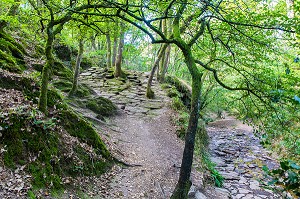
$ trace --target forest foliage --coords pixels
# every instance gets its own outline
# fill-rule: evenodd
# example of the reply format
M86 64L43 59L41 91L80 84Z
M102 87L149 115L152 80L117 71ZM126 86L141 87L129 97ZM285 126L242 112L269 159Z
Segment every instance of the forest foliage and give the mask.
M5 0L0 2L0 67L11 72L21 73L29 66L25 64L25 57L40 59L41 63L30 63L31 67L39 68L42 73L35 74L40 77L41 92L39 98L39 109L47 114L47 101L48 83L71 91L72 71L76 64L75 58L78 54L78 45L80 40L84 41L83 63L106 68L114 67L118 59L123 68L145 71L150 71L153 64L157 62L157 77L161 78L167 73L185 81L193 87L189 106L198 105L195 120L206 120L207 113L228 111L253 126L263 145L275 149L282 161L282 170L272 172L278 176L295 175L294 182L299 183L300 143L300 94L299 90L300 64L299 36L300 32L300 2L296 1L291 5L286 5L286 1L200 1L108 1L68 1L46 0L39 1ZM79 86L79 94L85 95L90 91ZM61 81L52 80L52 75L60 75ZM61 65L57 58L63 59ZM121 51L122 57L116 57ZM63 52L57 52L64 48ZM63 54L65 58L59 57Z

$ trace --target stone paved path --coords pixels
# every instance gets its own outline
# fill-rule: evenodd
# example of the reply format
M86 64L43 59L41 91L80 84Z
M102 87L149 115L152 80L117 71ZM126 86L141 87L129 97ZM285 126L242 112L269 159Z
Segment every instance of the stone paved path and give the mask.
M210 148L213 161L217 163L217 168L224 177L225 179L224 187L230 191L233 199L277 199L282 198L280 195L275 193L268 189L264 189L262 185L266 184L268 179L266 179L262 170L262 166L266 165L272 168L276 167L276 161L271 158L271 154L260 145L258 138L253 135L251 127L243 124L232 117L225 119L211 123L207 129L211 140Z
M170 111L166 106L170 100L154 81L153 89L156 95L156 99L147 99L145 95L147 79L147 74L136 72L128 76L128 80L120 79L112 79L112 75L95 68L91 68L80 75L80 81L89 85L94 89L99 96L108 98L118 105L121 114L112 119L112 123L118 130L109 132L111 141L118 147L120 159L131 164L139 164L140 166L125 168L119 168L119 172L113 180L109 198L168 198L174 188L178 175L182 154L183 142L175 136L174 127L170 122ZM271 159L269 153L260 146L257 138L253 135L250 127L242 124L233 118L228 118L210 124L207 129L211 140L210 149L213 161L217 163L217 168L225 178L224 189L212 188L200 189L194 186L190 192L190 198L201 199L225 199L229 198L238 199L276 199L283 198L279 195L267 189L263 189L263 185L266 180L260 167L265 164L272 167L276 165L275 160ZM203 176L194 170L193 173L193 182L197 185L203 184Z

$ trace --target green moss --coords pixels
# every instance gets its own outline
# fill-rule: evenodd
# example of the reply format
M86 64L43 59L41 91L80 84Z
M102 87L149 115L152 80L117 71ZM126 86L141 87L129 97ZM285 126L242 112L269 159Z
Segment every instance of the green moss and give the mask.
M90 58L84 57L83 57L80 65L83 70L85 70L93 66L92 60Z
M98 154L100 154L107 158L111 156L109 152L106 148L104 143L103 142L100 138L98 134L89 123L70 110L62 110L61 113L60 118L62 122L62 126L67 130L70 135L77 137L82 141L87 143L88 144L93 146Z
M100 97L96 97L98 98L90 99L89 99L85 106L94 112L103 116L109 116L115 113L116 109L117 109L113 102L106 98Z
M11 53L13 57L21 59L25 58L24 57L23 52L22 52L13 44L8 41L3 39L4 38L0 38L0 49L4 51L9 52Z
M178 111L179 110L185 110L185 108L186 108L181 99L177 96L178 97L173 97L172 99L171 106L173 109Z
M27 68L25 68L24 55L26 53L24 49L21 44L17 43L14 39L7 34L2 31L0 31L0 67L6 70L13 72L21 73L21 72Z
M70 81L62 79L58 80L56 80L52 82L53 86L55 86L55 87L63 92L64 92L68 93L71 89L72 87L72 83ZM88 85L82 84L78 84L78 87L75 96L78 97L82 98L83 97L87 97L91 95L92 91L92 90Z
M180 94L180 96L179 96L183 103L187 108L190 108L191 100L191 93L188 87L180 81L177 77L171 76L166 76L165 81L171 85L173 85Z
M23 68L19 65L17 65L16 60L16 59L9 54L5 52L0 49L0 68L1 68L8 71L17 73L21 73L23 70Z
M30 109L24 107L5 115L0 113L0 122L2 129L2 136L0 140L0 145L5 147L6 151L3 155L3 159L6 166L14 168L18 165L27 165L28 172L33 176L32 181L33 187L37 189L45 187L52 189L61 189L62 185L61 176L72 175L72 176L83 175L96 175L104 173L112 164L112 160L106 160L102 157L110 158L110 154L107 150L104 144L95 130L87 122L71 111L63 110L61 115L58 119L60 120L67 131L72 135L77 137L82 141L93 146L95 151L99 156L91 156L90 152L78 145L72 146L75 158L64 157L66 148L63 140L61 140L60 135L55 127L57 124L57 119L53 118L47 118L41 119L40 116L36 117L38 111L34 109ZM37 159L32 161L33 156Z
M175 87L171 86L173 87L169 88L166 90L167 96L172 98L175 97L181 97L181 94Z
M73 79L73 74L72 70L67 67L62 63L58 61L55 61L54 64L54 68L52 69L52 73L57 76L62 77L65 79L69 80L67 81L72 81Z
M52 107L57 104L57 103L62 102L62 97L58 91L56 89L52 88L50 89L48 89L47 96L47 103L48 107Z
M155 95L154 94L154 93L151 88L147 87L146 96L147 98L152 99L153 99Z
M15 39L8 34L3 31L0 31L0 38L1 38L10 43L14 46L15 46L16 50L17 48L19 52L20 51L21 53L26 55L27 54L26 51L22 45L17 42L16 41Z
M0 71L0 86L1 88L12 89L18 90L23 92L29 99L33 100L33 102L37 102L37 98L39 95L38 88L33 79L25 76L20 76L6 75L6 73Z
M108 170L107 169L111 167L111 162L109 161L103 161L103 159L99 159L95 158L92 160L93 162L93 164L91 164L91 159L90 155L88 154L87 153L85 149L84 149L80 146L75 146L74 148L74 152L75 152L77 157L81 160L81 164L73 162L69 164L67 164L69 169L68 170L69 174L73 176L80 175L88 176L95 175L100 175L104 173Z

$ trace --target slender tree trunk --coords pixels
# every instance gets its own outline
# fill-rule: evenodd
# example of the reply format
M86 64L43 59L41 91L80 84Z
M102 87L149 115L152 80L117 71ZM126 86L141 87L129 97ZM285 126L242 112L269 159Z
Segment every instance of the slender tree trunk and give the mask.
M192 78L192 92L191 105L191 109L188 127L186 133L185 140L185 144L182 161L181 166L179 179L174 191L170 199L188 199L188 192L191 186L190 177L194 153L195 137L197 130L199 116L199 112L201 95L201 89L202 85L201 81L203 74L199 72L192 55L190 47L182 47L182 51L184 55L187 66L191 74ZM185 44L181 46L186 46Z
M116 63L117 50L118 42L117 44L118 40L118 37L116 36L114 36L113 44L113 48L112 63L112 67L115 67Z
M168 45L167 49L166 50L165 56L165 60L160 76L160 82L164 82L165 80L165 75L168 69L170 61L170 55L171 49L171 45Z
M47 95L49 78L50 70L53 68L54 64L54 58L52 52L54 37L53 30L53 26L51 22L49 23L47 27L47 40L45 50L45 54L47 59L46 64L43 68L42 73L42 83L40 93L39 101L38 106L39 110L46 114L47 110Z
M121 66L122 64L122 58L124 42L124 37L125 33L124 28L124 24L123 26L121 22L121 30L119 43L118 50L118 54L115 66L115 72L114 74L116 78L121 76L122 74Z
M111 40L109 32L108 34L106 34L107 49L107 68L111 68L112 67L111 62Z
M90 38L91 42L91 45L93 50L97 50L96 43L96 35L92 35Z
M154 63L147 83L146 97L148 98L152 98L154 97L154 93L151 88L153 78L156 70L158 66L161 59L165 53L166 47L167 49L168 44L162 44L161 49L160 47L158 55Z
M76 63L74 75L72 88L70 92L69 91L69 96L73 96L76 92L78 87L78 78L80 70L80 65L82 60L83 50L84 45L83 40L84 39L80 38L79 43L78 56L77 54Z

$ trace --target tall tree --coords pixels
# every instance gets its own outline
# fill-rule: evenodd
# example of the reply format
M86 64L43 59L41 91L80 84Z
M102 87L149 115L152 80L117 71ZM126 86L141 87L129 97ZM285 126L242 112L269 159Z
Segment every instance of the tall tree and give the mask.
M124 23L121 22L120 27L121 27L120 30L120 36L118 50L118 54L115 66L115 71L114 73L115 77L120 77L122 74L122 68L121 70L122 62L123 53L124 41L125 31L125 27Z
M105 36L106 36L107 52L107 68L111 68L112 66L112 60L111 45L111 37L110 33L106 33Z
M84 44L83 39L84 38L80 37L79 42L78 52L76 60L75 68L74 72L73 83L72 87L69 93L69 96L72 96L77 93L76 92L78 87L78 78L80 70L80 66L82 59L82 57L84 49Z

